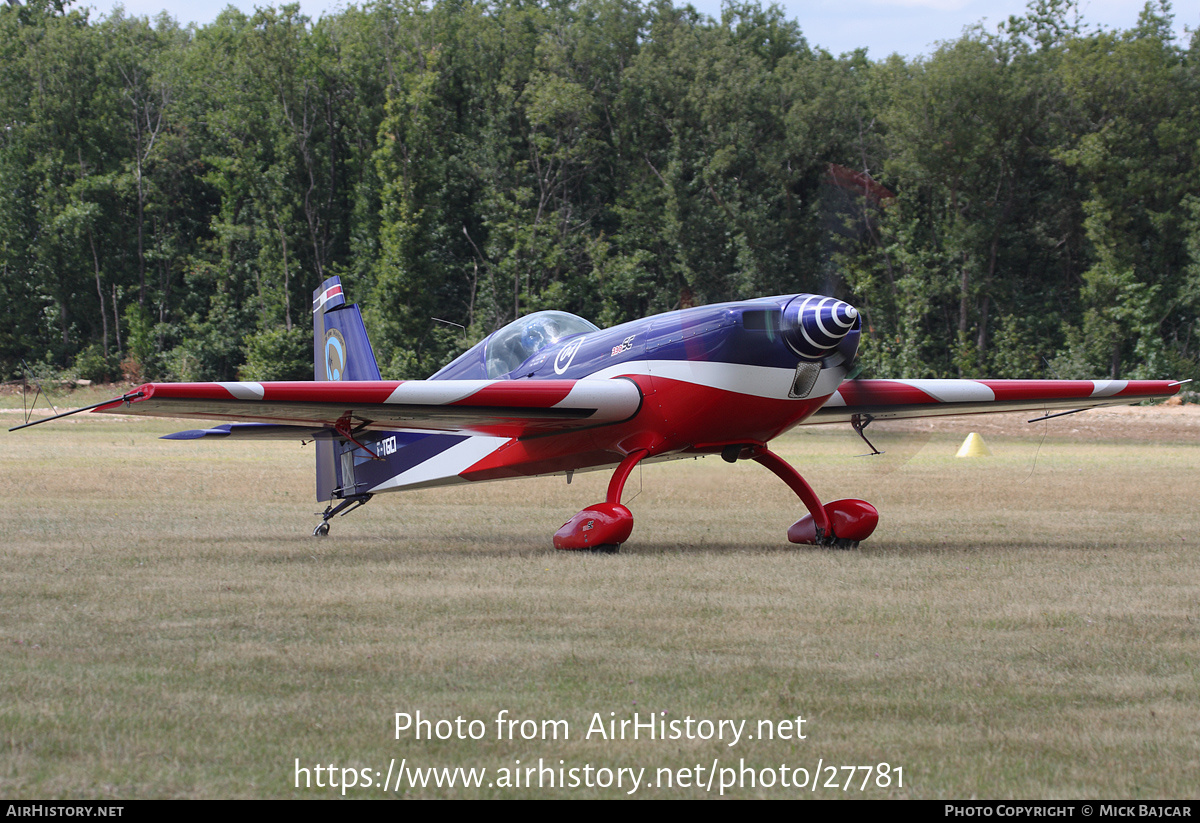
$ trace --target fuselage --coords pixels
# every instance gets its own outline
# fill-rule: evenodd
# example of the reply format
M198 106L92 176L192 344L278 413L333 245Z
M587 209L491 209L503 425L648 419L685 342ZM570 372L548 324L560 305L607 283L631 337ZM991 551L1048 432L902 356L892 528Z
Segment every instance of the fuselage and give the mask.
M512 351L523 321L537 327L535 314L494 333L430 378L430 380L629 380L639 386L642 405L630 419L570 432L517 438L420 434L397 436L415 440L404 450L415 456L422 451L415 439L425 441L425 450L446 446L431 458L397 473L379 464L357 466L357 474L380 475L369 485L373 492L459 482L571 472L614 465L635 450L647 450L649 460L719 452L731 445L764 444L797 424L821 406L842 382L858 344L859 323L854 310L838 300L797 294L682 309L605 329L570 333L574 327L559 317L544 318L539 328L526 329L526 338L564 327L566 333L558 339L542 339L528 346L533 354L505 373L497 369L512 365ZM488 347L498 339L503 343L504 353Z

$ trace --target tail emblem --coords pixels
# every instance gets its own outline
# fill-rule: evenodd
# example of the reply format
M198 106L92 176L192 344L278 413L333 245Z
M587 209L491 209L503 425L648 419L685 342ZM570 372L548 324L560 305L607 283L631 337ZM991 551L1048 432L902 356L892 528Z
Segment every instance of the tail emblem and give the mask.
M336 381L342 380L346 370L346 345L343 336L337 328L327 331L324 340L326 372L327 370L327 380Z

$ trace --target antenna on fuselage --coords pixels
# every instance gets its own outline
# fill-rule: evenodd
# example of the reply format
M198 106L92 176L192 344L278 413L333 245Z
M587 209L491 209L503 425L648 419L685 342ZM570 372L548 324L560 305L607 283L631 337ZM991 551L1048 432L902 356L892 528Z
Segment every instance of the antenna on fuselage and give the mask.
M462 343L463 347L467 345L467 328L459 323L435 317L431 317L431 320L444 324L456 327L461 330L463 335Z

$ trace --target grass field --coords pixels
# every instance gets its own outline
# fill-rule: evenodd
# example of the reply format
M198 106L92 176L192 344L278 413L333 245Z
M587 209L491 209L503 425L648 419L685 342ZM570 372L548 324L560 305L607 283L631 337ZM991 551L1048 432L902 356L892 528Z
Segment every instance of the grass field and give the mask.
M340 797L318 765L377 785L347 789L347 797L626 797L638 775L635 797L718 796L721 780L742 780L724 793L731 797L1195 798L1200 762L1200 441L1193 431L1155 424L1149 441L1073 433L1076 417L1029 435L987 434L994 457L959 461L952 456L971 424L934 430L921 450L881 434L891 454L866 460L853 433L826 429L789 435L776 443L826 500L859 495L882 512L878 534L859 550L837 552L789 546L784 533L802 507L784 486L759 466L707 459L650 466L633 474L625 496L637 519L632 539L618 556L565 555L549 549L550 534L578 509L603 498L606 474L551 478L379 497L314 541L311 452L292 444L166 443L155 436L187 426L86 415L1 437L4 545L0 574L0 793L4 797ZM595 720L633 719L634 713L690 727L694 738L605 740L589 728ZM396 712L427 719L481 721L483 739L420 740L396 729ZM395 785L403 767L486 768L480 788ZM499 712L515 720L566 721L556 740L539 724L534 740L498 739ZM739 739L700 739L697 720L746 722ZM524 771L541 760L557 788L527 786ZM838 771L831 789L829 768L886 764L887 770ZM787 739L760 739L759 720Z

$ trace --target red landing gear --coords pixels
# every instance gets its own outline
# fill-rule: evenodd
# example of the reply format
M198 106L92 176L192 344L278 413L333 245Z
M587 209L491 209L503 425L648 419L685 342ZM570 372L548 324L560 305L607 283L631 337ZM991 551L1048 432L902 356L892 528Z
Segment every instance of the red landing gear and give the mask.
M789 542L836 548L853 548L872 534L878 523L878 511L870 504L860 499L841 499L822 505L810 486L792 466L761 444L728 445L721 455L731 463L742 457L755 460L773 472L797 494L809 512L788 529ZM561 527L554 536L553 543L556 549L614 553L632 534L633 520L631 511L620 503L623 488L633 468L649 452L643 449L632 452L619 464L610 481L605 502L585 508Z
M630 453L619 465L611 478L606 495L606 502L597 504L584 509L564 524L555 534L553 540L554 548L562 550L587 550L595 552L615 553L631 534L633 527L633 518L630 510L620 503L624 486L633 468L648 452L642 449Z
M841 499L822 505L809 485L797 471L780 457L764 446L754 448L750 457L766 467L786 483L800 498L810 513L797 521L788 531L788 541L800 544L812 544L835 548L853 548L872 534L878 523L878 511L870 504L860 499Z

